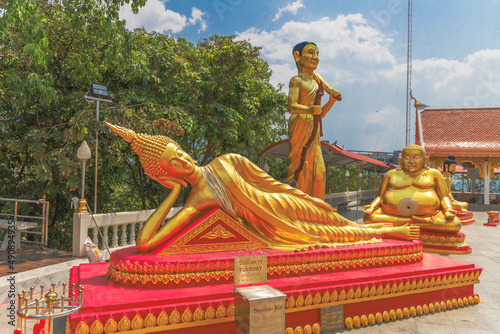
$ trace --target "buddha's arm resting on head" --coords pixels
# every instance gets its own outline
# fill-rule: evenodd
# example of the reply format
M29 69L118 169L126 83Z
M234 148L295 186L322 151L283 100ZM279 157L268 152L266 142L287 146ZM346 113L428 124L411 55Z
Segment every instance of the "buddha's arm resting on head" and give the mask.
M139 253L145 253L150 252L156 249L179 232L186 227L186 222L189 222L196 215L196 209L191 206L186 206L169 220L162 227L161 225L170 211L178 197L182 187L180 184L175 184L165 199L148 219L140 231L136 241L136 248Z

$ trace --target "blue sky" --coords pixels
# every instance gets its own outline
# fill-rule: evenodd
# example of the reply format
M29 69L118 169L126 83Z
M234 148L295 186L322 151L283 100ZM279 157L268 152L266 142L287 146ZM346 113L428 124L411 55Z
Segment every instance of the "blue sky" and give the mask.
M401 0L287 0L249 0L173 1L149 0L136 16L126 6L122 8L121 17L126 20L129 28L140 27L186 38L194 42L214 34L233 35L262 47L262 57L268 61L273 71L272 84L282 83L287 94L289 79L297 73L291 52L293 45L304 40L317 42L320 52L320 62L317 70L324 79L343 94L344 100L335 104L324 120L324 140L340 141L350 150L394 151L405 146L406 53L407 49L407 1ZM500 105L500 12L500 1L492 0L473 1L469 0L413 0L413 70L412 81L413 95L421 102L431 106ZM415 131L415 112L413 108L411 135L413 144Z

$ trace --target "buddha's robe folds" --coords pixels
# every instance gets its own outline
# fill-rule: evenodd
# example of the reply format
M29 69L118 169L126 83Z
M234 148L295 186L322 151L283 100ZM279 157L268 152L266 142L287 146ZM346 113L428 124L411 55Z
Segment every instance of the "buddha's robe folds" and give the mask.
M372 242L377 242L376 238L380 236L380 231L376 229L363 227L339 215L330 205L323 201L312 197L299 190L275 180L247 159L237 154L226 154L216 159L202 169L204 177L212 193L223 210L241 223L272 248L291 250L301 249L307 246L322 244L342 244Z
M325 191L326 171L322 154L320 141L321 135L321 128L318 129L307 151L303 168L295 180L295 175L296 171L299 167L301 159L302 151L312 134L314 126L314 116L310 114L291 114L288 123L289 153L288 158L289 166L287 170L287 183L290 184L293 178L297 183L297 188L312 196L323 200L325 196ZM298 104L306 106L313 106L318 88L318 84L314 80L314 88L309 91L307 95L299 96Z

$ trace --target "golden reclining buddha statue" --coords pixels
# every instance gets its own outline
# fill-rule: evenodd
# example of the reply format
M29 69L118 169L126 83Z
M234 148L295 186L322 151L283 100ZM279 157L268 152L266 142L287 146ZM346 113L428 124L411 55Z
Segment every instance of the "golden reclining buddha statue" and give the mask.
M371 242L375 242L381 238L394 238L406 240L417 240L419 236L419 228L415 226L397 227L388 227L383 224L371 225L367 227L352 222L338 214L330 205L323 201L312 197L299 190L275 180L247 159L237 154L225 154L215 159L205 166L201 167L169 137L138 134L131 130L118 126L106 123L109 128L128 142L139 156L142 166L150 177L171 190L165 199L145 223L137 238L136 247L140 254L154 251L215 208L220 208L271 248L285 250L299 250L312 247ZM191 191L183 208L163 225L162 224L179 195L182 186L186 186L188 181L191 185Z

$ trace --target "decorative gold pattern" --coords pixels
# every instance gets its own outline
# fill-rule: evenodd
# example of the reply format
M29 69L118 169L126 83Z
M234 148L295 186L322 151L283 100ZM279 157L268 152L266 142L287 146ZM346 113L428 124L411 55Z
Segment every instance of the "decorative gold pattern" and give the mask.
M96 319L92 324L90 327L90 334L99 334L103 333L104 327L102 323L99 319Z
M104 332L108 334L117 332L118 326L118 325L115 320L111 317L106 321L104 328Z
M382 311L375 314L361 315L362 316L357 315L353 317L347 317L344 322L346 328L350 329L373 324L376 322L385 322L399 318L407 318L413 316L425 314L443 310L451 309L463 306L478 304L480 300L478 295L466 297L427 304L402 308L392 309L388 311Z
M125 314L120 320L118 324L118 330L124 332L124 331L128 331L130 328L130 321L129 319Z
M287 257L279 256L268 256L268 275L272 278L286 274L288 277L292 274L297 275L311 274L321 272L332 272L342 270L384 266L396 264L413 263L421 261L423 257L421 244L417 243L408 248L392 247L388 249L376 249L369 253L360 252L353 255L329 253L322 255L293 254ZM189 283L192 281L196 282L227 281L234 276L233 270L234 264L232 259L222 259L215 263L211 262L205 263L192 263L188 262L183 266L175 266L168 263L157 265L131 263L115 259L111 257L108 273L110 279L117 282L137 284L145 284L150 283L168 285L177 284L181 282Z
M83 321L80 321L76 327L75 332L77 334L88 334L89 332L89 328L87 324Z
M215 311L212 305L210 305L205 312L205 319L208 320L214 319L215 315Z
M159 252L158 255L173 254L180 254L187 253L192 254L219 251L246 250L249 240L255 248L267 248L267 245L254 236L245 228L235 221L224 212L219 210L175 241L173 244ZM191 240L207 229L211 225L219 220L221 220L230 226L237 232L247 239L246 241L217 243L212 243L201 245L185 245Z
M172 324L176 324L180 322L181 318L180 314L176 308L171 314L170 317L170 323Z
M157 321L158 326L164 326L168 324L168 316L167 314L163 309L158 316Z
M181 319L183 323L187 323L192 321L193 319L193 315L191 311L188 306L184 312L183 313Z
M216 318L220 319L225 317L226 315L226 309L224 305L222 304L220 304L217 309L216 314Z
M141 316L137 313L134 317L131 323L131 328L135 330L139 329L143 327L144 322Z
M156 318L153 313L148 313L145 319L144 320L144 326L147 327L154 327L156 324Z
M193 315L193 321L202 321L204 318L204 313L202 309L198 306L195 311Z
M227 311L227 316L230 317L234 316L235 310L235 308L234 303L232 303L228 306Z
M218 225L214 227L211 231L199 238L201 239L206 238L212 240L212 239L221 238L226 239L231 238L235 238L235 235L226 230L226 229L219 224Z

